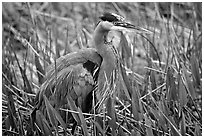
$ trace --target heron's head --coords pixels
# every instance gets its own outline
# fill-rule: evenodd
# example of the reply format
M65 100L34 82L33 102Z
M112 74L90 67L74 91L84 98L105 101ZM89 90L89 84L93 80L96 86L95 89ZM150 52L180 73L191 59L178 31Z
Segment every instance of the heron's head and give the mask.
M111 31L109 30L121 31L125 31L130 30L135 31L135 30L140 32L147 31L147 30L140 27L136 27L136 26L127 22L124 17L121 16L114 13L106 12L98 18L102 19L101 20L99 24L101 24L104 30Z
M99 18L101 19L100 24L102 25L103 29L108 30L106 31L114 30L119 31L123 31L128 29L132 29L136 28L135 26L131 24L126 22L124 17L121 16L114 13L106 12L101 16Z

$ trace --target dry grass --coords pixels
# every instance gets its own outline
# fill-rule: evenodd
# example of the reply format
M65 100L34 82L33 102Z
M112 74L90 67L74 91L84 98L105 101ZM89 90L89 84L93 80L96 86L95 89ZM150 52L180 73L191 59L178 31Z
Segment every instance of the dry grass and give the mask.
M125 16L132 23L150 30L154 33L142 36L137 34L128 34L119 41L115 39L115 44L119 45L118 49L121 54L123 64L126 67L121 69L123 80L119 82L124 89L122 95L119 89L113 89L113 91L117 91L117 95L108 97L101 114L89 114L84 116L80 109L74 106L66 112L76 112L76 121L81 124L76 130L75 135L96 135L96 127L103 135L163 135L188 135L193 136L202 135L202 26L202 10L201 3L3 3L2 6L2 104L2 135L40 135L33 130L30 118L30 114L33 110L34 98L43 81L47 66L61 56L85 47L89 47L92 34L98 20L98 16L105 11L111 11ZM48 134L57 135L71 135L70 130L70 124L65 124L60 116L47 100L46 106L49 116L49 121L53 125L53 130L45 130ZM103 127L96 121L98 116L101 116L103 123ZM47 120L40 114L38 115L42 120L42 125L45 125ZM73 101L69 101L72 106Z

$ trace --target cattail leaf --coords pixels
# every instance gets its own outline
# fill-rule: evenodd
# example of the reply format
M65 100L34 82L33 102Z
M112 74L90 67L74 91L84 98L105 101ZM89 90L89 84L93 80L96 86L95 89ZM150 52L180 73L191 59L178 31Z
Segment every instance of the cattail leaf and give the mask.
M166 87L168 93L171 83L171 78L172 72L170 67L168 67L166 78ZM169 98L168 96L167 98ZM169 100L168 99L168 101L169 101Z
M156 89L157 86L156 81L155 72L154 71L150 71L150 76L151 88L152 90ZM152 61L149 57L148 59L147 57L148 67L152 68L153 66L152 65ZM157 97L155 93L152 93L152 96L155 97L153 98L157 100Z
M159 120L160 116L159 117L159 113L160 112L156 111L156 109L150 108L150 112L148 113L150 113L150 117L154 120ZM152 115L151 116L151 114L152 114Z
M58 38L59 33L58 32L56 25L55 23L53 26L53 34L55 35L54 39L55 47L56 55L55 53L56 59L60 57L60 45L59 45L57 40Z
M38 78L39 84L42 84L43 82L44 74L45 76L45 71L44 71L42 66L39 60L39 58L35 53L35 64L37 71Z
M185 116L184 117L185 113L184 115L183 111L181 111L181 118L182 116L180 124L181 134L183 136L185 136L186 131L186 127Z
M169 121L168 119L170 125L170 129L173 136L181 136L181 134L180 134L178 129L176 128L176 124L174 120L173 121L173 117L168 117Z
M195 129L195 135L198 136L202 136L202 130L201 132L202 129L198 126L200 125L196 124Z
M151 121L149 119L146 114L144 116L145 120L145 124L150 127L146 127L146 130L147 136L153 136L152 128L151 124L152 125Z
M45 135L44 131L45 133L44 128L43 122L42 119L41 115L42 117L42 115L40 111L38 109L35 114L35 122L37 125Z
M119 126L118 131L118 136L126 136L126 135L123 130L122 127Z
M134 128L133 127L130 122L126 119L125 124L126 129L130 130Z
M77 40L76 38L77 42L79 49L80 49L84 48L83 41L82 43L81 33L79 32L77 32Z
M171 129L170 129L173 135L177 135L181 136L181 135L177 128L176 129L176 125L173 119L172 118L174 117L169 116L169 112L168 110L167 112L168 108L166 104L166 101L162 101L164 102L160 102L159 101L158 106L160 110L161 115L163 116L165 120L169 123Z
M44 99L47 112L49 120L50 120L50 124L51 123L53 127L57 128L57 122L55 114L53 111L53 107L52 106L45 95L43 97Z
M191 80L188 73L187 74L187 70L185 66L183 64L182 67L184 74L184 79L185 77L184 81L185 79L185 83L187 87L187 88L190 93L189 93L194 100L196 96L195 93L195 89Z
M59 112L57 112L53 107L52 110L56 118L59 122L65 131L66 128L66 125L64 121L60 115Z
M39 126L43 134L47 136L52 135L53 135L50 127L49 124L44 116L41 112L42 111L37 110L36 113L36 122L38 126L38 128Z
M136 105L135 106L135 109L138 113L139 117L138 115L139 119L138 117L139 120L138 121L142 120L144 118L143 114L144 115L142 104L140 98L140 94L138 90L138 86L136 83L136 87L134 86L132 86L133 93L135 94L134 97L136 98L132 98L131 102L132 100L132 106Z
M169 67L167 71L166 80L167 95L167 101L169 102L173 100L174 101L178 100L178 93L176 88L177 88L175 83L175 79L173 75L173 71L172 67Z
M132 110L133 116L134 114L134 119L137 121L141 120L140 115L138 114L142 113L140 111L139 98L137 92L138 91L134 91L132 94L131 100Z
M105 132L96 120L96 123L94 120L93 123L97 128L103 136L105 136Z
M28 78L27 79L26 70L24 70L20 73L22 73L23 79L25 83L25 87L27 92L33 94L34 94L34 91L33 93L32 88Z
M184 107L187 103L188 102L186 89L185 88L181 78L180 77L179 88L179 96L180 100L179 100L181 108L182 107Z
M150 76L151 86L152 90L156 89L157 86L156 81L155 72L151 71Z
M150 57L154 60L159 60L160 62L160 56L159 58L158 52L155 46L152 44L150 47ZM146 39L147 41L147 38Z
M10 91L6 91L8 92L6 93L8 97L7 99L8 101L8 107L7 107L9 122L10 126L14 129L17 129L17 125L15 119L16 117L17 119L16 109L13 97L11 92Z
M141 136L141 135L138 129L141 129L132 125L132 127L134 131L131 132L131 136Z
M131 132L131 136L141 136L139 132L135 130L132 130Z
M23 125L23 123L22 119L23 121L20 110L18 108L17 112L18 110L18 121L19 131L19 135L25 135L25 133Z
M83 26L82 31L84 35L86 40L85 41L87 45L88 43L88 39L89 41L92 37L92 34L84 27Z
M160 117L158 122L160 122L158 123L162 125L161 126L166 132L168 129L168 128L166 120L164 116L164 115L168 115L169 114L167 106L164 100L163 103L161 100L158 104L159 107L164 114L163 116L161 113L162 112L158 112Z
M126 96L130 101L131 97L130 95L132 94L132 92L131 85L129 79L127 75L124 66L123 68L121 64L120 67L120 74L119 72L120 76L121 80L120 78L121 81L119 82L121 82Z
M19 64L20 71L24 82L26 91L30 93L33 93L31 86L26 74L26 70L21 68Z
M121 54L124 64L126 63L127 67L130 67L129 63L129 59L131 56L131 50L129 46L128 47L128 42L125 35L122 33L121 32L121 37L119 45L120 46L122 50L121 49L122 54L122 56Z
M199 67L198 62L195 56L193 55L192 54L190 61L191 65L191 69L193 77L193 80L198 87L200 85L200 81L201 79L200 78L201 76L199 72Z
M178 100L178 95L179 97L178 93L179 94L175 83L175 79L173 76L171 79L171 84L169 92L171 96L170 100L171 98L174 102Z
M81 109L78 107L79 117L81 121L81 125L85 136L88 136L88 131L87 127L86 122L82 113Z
M8 131L11 125L10 120L8 115L5 120L5 126Z
M24 69L22 68L16 55L16 53L14 53L16 61L17 61L17 64L19 68L20 72L22 76L25 87L25 90L30 93L33 93L31 86L26 74L26 69Z
M152 113L155 117L157 124L158 122L158 127L162 127L165 131L166 130L168 129L166 124L165 117L164 119L163 115L161 115L159 111L152 108L150 109Z
M108 120L108 125L112 128L112 132L111 132L114 137L116 133L116 131L115 133L117 125L116 122L116 118L115 113L116 115L114 104L114 102L113 97L112 99L110 95L107 100L107 106L106 104L107 111L107 115L112 119Z
M67 25L66 27L66 35L65 39L66 37L65 44L65 48L64 55L68 54L68 53L72 52L70 45L69 34L69 30Z
M68 104L71 110L76 111L77 113L78 110L74 102L68 92L67 98ZM79 126L80 124L81 126L81 122L79 117L78 114L74 113L72 113L72 115L77 122Z

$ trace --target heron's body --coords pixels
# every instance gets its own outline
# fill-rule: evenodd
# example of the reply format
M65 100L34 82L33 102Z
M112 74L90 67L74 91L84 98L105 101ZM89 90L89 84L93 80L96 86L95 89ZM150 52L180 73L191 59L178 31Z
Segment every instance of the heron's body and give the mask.
M96 81L98 77L98 70L101 65L102 60L101 56L97 53L95 49L90 48L88 49L84 49L77 52L72 53L65 56L60 57L56 62L56 66L53 64L48 67L46 76L45 80L38 93L36 97L36 107L40 109L40 108L44 108L44 106L42 106L44 99L43 100L43 95L45 95L51 102L52 106L58 108L66 104L67 104L67 93L69 93L72 98L75 102L77 106L81 107L83 112L88 112L92 106L90 105L91 103L91 99L88 100L87 94L88 95L92 96L90 93L92 92L96 84Z
M95 92L96 100L98 101L102 98L103 92L103 88L106 81L110 82L112 78L112 74L117 68L117 63L118 59L117 57L117 53L113 45L106 41L106 38L110 30L115 27L113 23L123 20L123 18L114 17L115 15L108 14L100 18L103 20L97 26L94 32L93 39L93 44L95 47L95 49L90 48L82 49L77 52L71 53L57 59L56 64L49 65L47 72L44 83L42 85L36 97L36 105L35 110L39 110L43 112L44 115L46 115L44 96L49 100L52 106L58 110L61 107L65 106L69 107L68 100L67 96L71 96L76 105L81 108L82 112L89 112L92 108L93 89ZM124 26L123 22L118 22L118 26ZM125 25L128 26L127 22ZM97 85L97 89L95 89Z

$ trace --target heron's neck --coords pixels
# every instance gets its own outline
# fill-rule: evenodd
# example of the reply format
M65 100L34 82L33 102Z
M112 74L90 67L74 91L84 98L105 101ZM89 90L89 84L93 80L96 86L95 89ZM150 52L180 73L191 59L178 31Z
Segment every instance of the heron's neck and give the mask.
M113 72L113 71L117 69L117 59L115 54L116 54L114 50L115 50L113 46L108 44L105 42L107 34L108 34L109 30L108 30L104 28L103 27L101 23L99 23L94 32L93 38L95 49L96 47L97 52L101 55L103 59L100 69L98 80L98 87L99 93L97 93L97 99L98 99L102 96L100 92L102 92L104 85L107 78L108 83L109 82L111 81L111 76Z
M104 29L102 25L100 24L102 23L99 23L94 32L93 38L94 46L99 54L102 56L105 56L106 54L106 52L108 49L107 45L105 43L106 38L108 34L109 30Z
M108 34L109 30L103 27L102 23L99 23L94 32L93 38L94 44L95 47L98 53L102 56L103 60L101 67L101 72L99 76L100 77L104 79L104 75L101 74L107 73L106 74L108 79L109 79L113 70L116 69L116 59L117 61L115 54L116 54L114 50L115 50L112 45L107 44L105 41L106 41L106 37Z
M115 68L115 61L116 59L115 54L113 48L114 47L106 42L106 38L108 34L108 33L110 30L105 29L102 24L103 23L99 23L94 32L93 39L94 41L94 45L98 53L102 56L104 64L103 62L103 64L107 65L109 69L111 68Z

